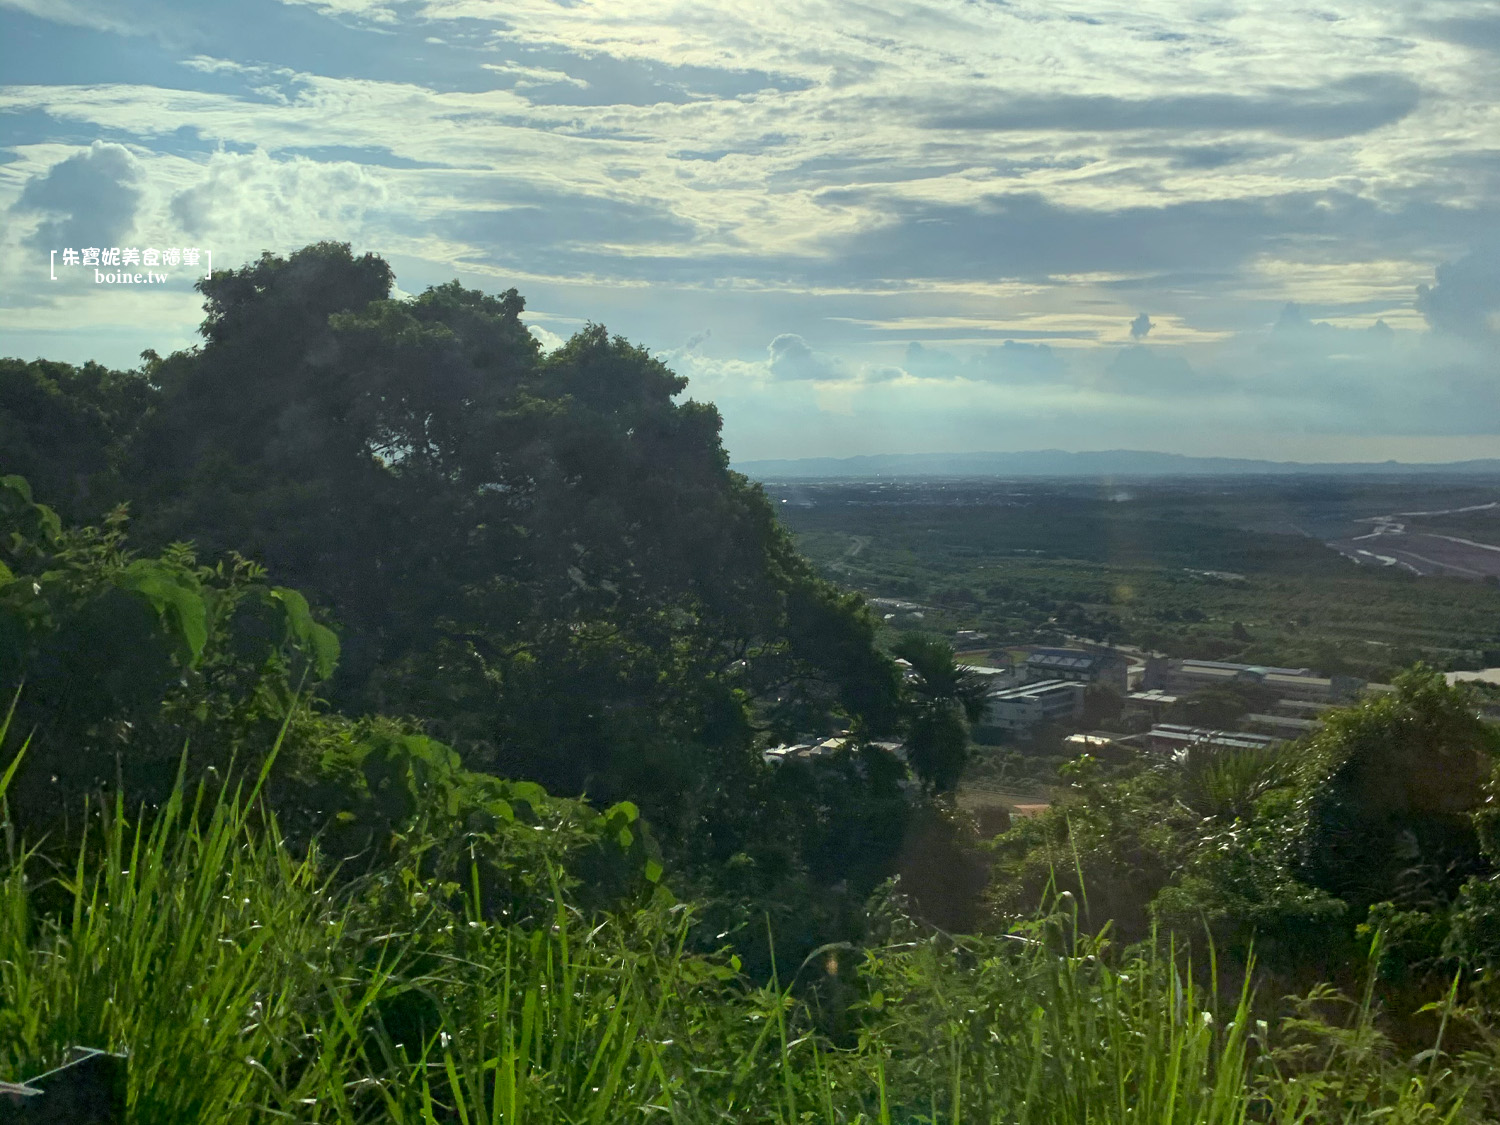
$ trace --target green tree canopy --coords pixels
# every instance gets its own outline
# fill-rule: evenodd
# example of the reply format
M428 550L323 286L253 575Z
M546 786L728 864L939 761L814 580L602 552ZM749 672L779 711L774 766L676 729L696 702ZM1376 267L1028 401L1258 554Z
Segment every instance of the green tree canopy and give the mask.
M521 319L525 301L513 290L491 297L450 282L410 299L392 299L389 265L324 242L200 281L207 309L201 346L163 357L150 352L133 388L147 403L105 427L137 540L153 550L190 540L202 558L239 550L327 611L341 626L342 661L326 692L341 710L417 716L473 768L542 781L556 791L641 800L664 826L706 815L704 794L762 769L755 746L760 731L889 730L898 723L899 675L873 645L875 625L857 597L839 593L799 558L760 489L729 469L715 408L683 397L687 382L642 349L594 324L545 357Z

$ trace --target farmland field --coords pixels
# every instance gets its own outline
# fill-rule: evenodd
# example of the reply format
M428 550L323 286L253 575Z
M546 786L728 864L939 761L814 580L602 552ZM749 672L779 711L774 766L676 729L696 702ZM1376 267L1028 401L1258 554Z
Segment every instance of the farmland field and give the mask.
M1077 637L1143 646L1172 655L1301 666L1379 679L1418 659L1447 669L1500 664L1500 482L1424 480L1410 483L1304 478L1132 482L1024 481L767 482L766 487L801 548L839 582L882 600L876 607L892 628L983 630L995 645Z

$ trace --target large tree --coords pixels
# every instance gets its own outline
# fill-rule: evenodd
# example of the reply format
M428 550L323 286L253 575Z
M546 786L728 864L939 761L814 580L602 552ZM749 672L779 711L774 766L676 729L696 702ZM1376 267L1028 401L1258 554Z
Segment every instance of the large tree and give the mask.
M729 469L714 407L682 397L687 383L644 350L592 324L546 356L520 319L525 303L514 290L491 297L451 282L411 299L392 299L389 265L327 242L200 281L207 309L201 346L165 357L148 352L140 384L150 403L113 436L137 540L154 547L189 538L206 557L238 549L312 596L341 624L344 658L329 695L343 709L413 714L457 748L470 765L604 798L638 796L664 821L710 816L708 795L759 771L756 730L805 731L850 723L873 732L896 723L899 676L873 646L874 624L856 597L840 595L797 555L760 489Z
M25 477L64 518L77 521L102 517L122 496L119 469L128 452L128 441L153 400L151 390L143 379L90 362L81 367L45 360L0 359L0 461L4 472Z

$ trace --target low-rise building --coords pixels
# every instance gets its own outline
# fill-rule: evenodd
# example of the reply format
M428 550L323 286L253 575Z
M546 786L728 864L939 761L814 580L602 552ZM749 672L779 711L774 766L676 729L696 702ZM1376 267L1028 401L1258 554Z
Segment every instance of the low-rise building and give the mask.
M1284 740L1275 737L1246 732L1218 730L1175 724L1157 724L1151 728L1146 737L1147 746L1152 750L1163 753L1178 754L1193 746L1205 746L1222 749L1261 749L1276 745Z
M1335 704L1325 702L1291 699L1280 699L1267 707L1267 712L1271 714L1304 719L1319 719L1328 711L1334 708Z
M1271 713L1252 713L1244 716L1242 721L1248 726L1259 731L1290 739L1300 738L1312 733L1320 727L1320 722L1315 719L1288 716Z
M1010 687L1017 679L1016 673L1012 669L963 663L959 663L955 666L961 672L979 679L989 688Z
M991 692L987 695L985 720L988 725L1013 733L1026 733L1043 723L1075 719L1082 715L1084 698L1084 683L1055 679L1036 682Z
M1159 720L1165 710L1178 702L1179 696L1157 689L1130 692L1126 697L1125 710L1127 714L1139 715L1143 714L1149 716L1152 721Z
M819 740L780 745L763 751L763 760L770 764L778 764L790 760L814 760L827 757L844 749L850 744L848 732Z
M1075 753L1092 752L1107 749L1115 744L1115 738L1109 734L1102 732L1081 732L1066 736L1063 740L1064 748Z
M811 739L767 748L762 753L763 760L769 765L779 765L787 761L811 761L829 757L843 750L853 748L858 744L845 732L821 740ZM866 745L889 752L904 765L907 761L907 751L904 741L870 741Z
M1318 677L1308 668L1287 668L1190 659L1178 660L1154 657L1148 660L1142 680L1142 687L1182 695L1212 687L1239 684L1255 684L1269 688L1285 699L1330 703L1355 699L1366 686L1362 680L1348 676Z
M1068 753L1089 755L1113 761L1126 760L1137 749L1143 745L1143 735L1099 730L1070 734L1062 740L1063 748Z
M1040 648L1032 651L1026 658L1023 675L1030 682L1053 680L1105 684L1123 693L1127 688L1127 672L1130 661L1122 654L1107 650L1102 651L1056 648Z
M815 743L798 743L782 744L765 749L762 753L763 761L770 765L780 765L786 761L805 757L807 753L813 749Z

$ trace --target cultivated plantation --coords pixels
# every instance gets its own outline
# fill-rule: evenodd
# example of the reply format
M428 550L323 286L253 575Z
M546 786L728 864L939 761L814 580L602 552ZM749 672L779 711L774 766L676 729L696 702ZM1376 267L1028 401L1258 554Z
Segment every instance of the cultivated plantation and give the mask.
M1051 479L770 482L767 490L803 552L841 582L874 596L905 601L924 616L892 614L898 627L979 630L1007 643L1065 643L1068 636L1132 645L1180 656L1274 665L1314 665L1326 674L1346 672L1381 681L1419 659L1442 669L1500 665L1500 583L1486 559L1500 567L1500 481L1459 477L1390 481L1312 478L1193 478L1116 481ZM1438 549L1412 540L1433 535L1472 541L1464 570L1427 567L1426 581L1401 561L1409 548L1436 555ZM1386 522L1378 514L1404 510L1455 509L1402 520L1406 535L1371 535Z

